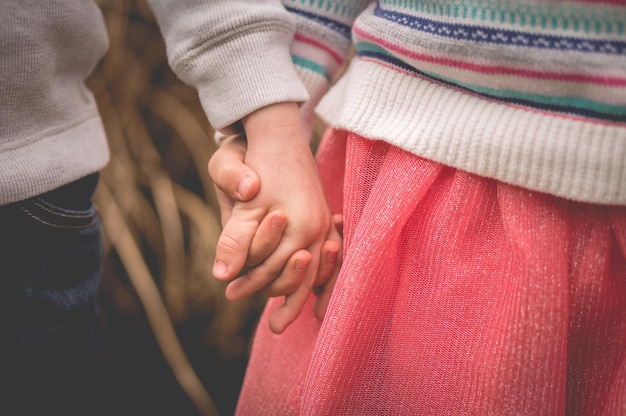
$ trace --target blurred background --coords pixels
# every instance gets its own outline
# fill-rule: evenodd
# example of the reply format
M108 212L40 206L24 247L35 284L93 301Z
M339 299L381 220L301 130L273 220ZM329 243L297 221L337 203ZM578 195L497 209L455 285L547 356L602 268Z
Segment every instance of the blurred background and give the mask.
M231 304L224 297L225 285L212 278L210 273L216 241L220 231L219 213L213 188L207 173L207 163L215 147L212 130L202 110L195 90L181 83L171 71L166 60L164 43L151 12L144 0L100 0L100 4L109 32L111 49L87 82L97 99L111 148L111 162L103 172L95 197L105 233L105 265L99 300L102 316L104 413L114 415L163 415L232 414L243 377L252 335L265 300L258 295Z

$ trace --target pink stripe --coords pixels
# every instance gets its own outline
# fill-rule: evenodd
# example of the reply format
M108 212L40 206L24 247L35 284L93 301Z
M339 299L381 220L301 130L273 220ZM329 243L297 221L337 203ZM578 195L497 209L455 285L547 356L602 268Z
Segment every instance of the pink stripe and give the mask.
M586 117L547 111L515 104L503 101L496 100L476 94L466 90L462 90L448 84L444 84L435 80L406 70L385 62L371 58L365 57L359 57L358 59L362 61L369 62L380 65L395 71L415 78L419 78L446 88L452 89L461 93L470 95L483 100L500 105L503 105L520 110L526 111L537 114L553 117L605 126L620 127L625 125L621 123L601 120Z
M433 57L432 55L419 54L393 44L383 39L374 36L366 32L355 26L352 30L361 36L387 48L410 58L414 59L480 73L489 74L506 74L530 78L590 83L621 87L626 86L626 78L577 74L555 73L542 72L527 70L504 67L480 65L451 59Z
M322 43L314 39L306 37L302 35L297 33L294 37L296 41L312 45L327 52L340 66L343 62L343 58L333 50L328 47Z
M582 3L588 3L596 5L599 4L606 4L617 5L626 6L626 0L572 0L573 2Z

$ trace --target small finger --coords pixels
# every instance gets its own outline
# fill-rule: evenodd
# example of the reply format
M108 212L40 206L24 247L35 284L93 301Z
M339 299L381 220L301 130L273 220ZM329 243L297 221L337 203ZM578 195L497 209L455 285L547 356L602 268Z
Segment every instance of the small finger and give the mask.
M337 274L336 274L331 277L328 282L322 286L317 287L315 291L317 298L313 306L313 313L315 317L319 320L323 320L329 305L330 301L336 282Z
M281 245L263 262L254 267L250 268L246 274L232 281L227 287L225 292L227 299L234 301L250 295L262 289L267 286L279 276L283 268L295 250L287 245L283 246Z
M248 254L246 265L250 267L256 266L263 261L273 252L280 242L287 223L287 218L285 214L279 211L276 211L269 214L263 219L256 232L251 242Z
M322 285L327 282L335 271L339 260L340 245L338 242L331 240L326 240L323 244L320 259L320 264L318 274L315 281L315 286Z
M287 295L292 293L302 284L311 261L312 255L306 250L300 250L290 257L290 258L278 277L268 285L261 290L263 295L269 297L274 297Z
M337 226L343 224L343 217L339 215L341 221L336 221L337 215L333 217L335 230L331 230L328 241L327 239L322 247L322 259L326 255L327 261L322 261L323 269L320 265L320 271L313 291L317 297L313 307L313 312L315 317L320 320L324 318L335 284L337 278L342 265L342 254L341 237L338 235ZM335 259L334 268L331 269L331 260ZM332 240L339 238L339 242ZM336 254L334 252L335 248L338 250Z
M294 322L301 312L311 292L311 286L303 283L292 293L285 296L285 302L274 311L270 317L269 322L270 330L276 334L281 334L290 324Z
M305 277L299 287L292 293L285 296L285 302L274 311L270 317L269 322L270 329L273 333L280 334L291 324L295 321L302 311L305 304L311 293L315 278L318 272L320 246L318 244L317 247L311 247L311 253L319 253L313 256Z
M343 232L344 218L343 214L333 214L332 217L333 224L336 229L341 237L343 237Z

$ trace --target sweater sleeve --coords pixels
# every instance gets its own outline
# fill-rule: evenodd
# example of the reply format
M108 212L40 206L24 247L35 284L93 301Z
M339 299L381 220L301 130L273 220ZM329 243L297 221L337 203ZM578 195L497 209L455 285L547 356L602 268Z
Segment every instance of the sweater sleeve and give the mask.
M226 133L237 132L236 124L242 117L260 108L274 103L292 101L302 103L309 98L307 91L298 75L289 52L295 29L295 18L287 12L279 0L176 0L148 0L156 17L165 40L169 64L180 79L198 89L200 100L210 122L216 130Z
M301 112L305 125L312 123L314 108L333 82L341 75L344 64L350 53L352 44L351 39L351 28L358 15L372 2L368 0L320 0L316 1L294 0L283 0L284 7L294 17L296 24L296 31L291 48L292 59L297 71L309 94L310 98L301 108Z

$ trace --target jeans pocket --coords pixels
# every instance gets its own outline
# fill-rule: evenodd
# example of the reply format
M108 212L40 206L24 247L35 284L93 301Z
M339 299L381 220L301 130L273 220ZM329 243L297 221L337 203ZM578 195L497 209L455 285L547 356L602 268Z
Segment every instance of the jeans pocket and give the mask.
M97 215L95 207L92 204L86 209L77 210L65 208L51 203L40 197L36 197L28 200L20 204L20 210L33 220L43 225L56 228L63 228L74 229L89 228L97 223Z
M91 200L98 181L98 173L85 177L62 187L19 203L19 209L31 219L42 225L55 228L77 229L88 228L98 223L96 210Z

